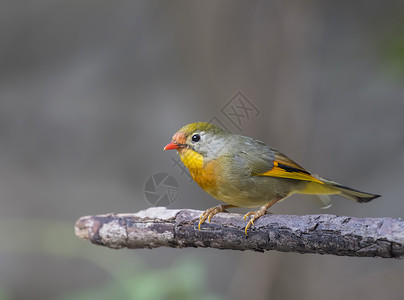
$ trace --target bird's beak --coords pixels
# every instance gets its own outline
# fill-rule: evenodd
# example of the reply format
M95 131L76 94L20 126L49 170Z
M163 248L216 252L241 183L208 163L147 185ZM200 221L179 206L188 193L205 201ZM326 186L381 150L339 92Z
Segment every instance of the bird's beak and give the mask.
M177 143L171 142L165 146L164 149L165 150L171 150L178 149L179 147L179 145L175 144Z

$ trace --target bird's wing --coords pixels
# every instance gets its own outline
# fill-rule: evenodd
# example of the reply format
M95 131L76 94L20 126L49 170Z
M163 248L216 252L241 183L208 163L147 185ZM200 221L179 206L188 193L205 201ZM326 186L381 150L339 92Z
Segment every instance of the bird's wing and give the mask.
M240 170L244 170L243 174L247 173L251 176L264 176L286 178L321 183L324 183L314 177L302 167L280 152L268 146L262 142L249 137L234 135L232 141L229 145L228 149L230 149L232 164L233 167L230 173L239 174ZM243 150L239 150L239 145L244 145Z
M265 172L273 168L274 164L275 154L273 150L262 142L249 137L233 135L235 141L234 145L231 145L231 149L233 165L236 172L243 170L245 174L249 174L249 176L254 176ZM241 151L239 145L243 145L244 147Z
M307 171L302 167L292 160L285 155L278 151L273 149L271 149L274 153L275 157L272 168L264 172L256 174L256 176L266 176L277 177L309 181L315 182L323 184L324 183L314 177Z
M282 164L302 170L307 172L303 167L299 165L288 157L282 153L274 149L271 150L274 151L275 155L275 160Z

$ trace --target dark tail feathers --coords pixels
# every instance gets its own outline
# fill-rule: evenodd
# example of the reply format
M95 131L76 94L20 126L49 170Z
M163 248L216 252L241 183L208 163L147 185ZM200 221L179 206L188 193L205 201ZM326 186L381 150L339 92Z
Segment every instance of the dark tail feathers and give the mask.
M339 184L333 181L322 178L321 179L324 183L328 184L338 190L341 193L339 195L348 199L361 203L365 203L370 201L376 198L380 197L380 195L372 194L359 191Z

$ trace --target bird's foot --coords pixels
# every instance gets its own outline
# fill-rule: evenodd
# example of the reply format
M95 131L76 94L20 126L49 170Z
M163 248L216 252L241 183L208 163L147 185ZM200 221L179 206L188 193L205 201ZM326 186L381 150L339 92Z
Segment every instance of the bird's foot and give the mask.
M266 214L268 209L274 204L278 201L282 199L282 198L279 197L270 201L270 202L263 206L257 211L253 212L249 212L243 216L245 221L248 217L252 216L247 224L245 228L245 234L248 236L247 230L252 226L250 225L254 225L254 221L256 220L265 214Z
M254 221L256 220L265 214L267 209L266 206L262 206L259 210L253 212L249 212L243 216L245 221L248 217L252 216L248 222L245 228L245 233L248 237L248 233L247 232L251 225L255 226Z
M200 226L204 223L207 218L210 223L211 221L211 217L212 217L216 214L222 212L227 212L226 209L231 207L235 207L232 205L219 205L208 209L200 216L198 225L198 229L201 230Z

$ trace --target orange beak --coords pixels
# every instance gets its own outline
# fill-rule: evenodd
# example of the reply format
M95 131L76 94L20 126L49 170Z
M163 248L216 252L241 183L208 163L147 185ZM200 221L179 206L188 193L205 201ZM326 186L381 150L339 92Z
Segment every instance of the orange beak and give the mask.
M179 147L176 143L172 142L171 142L165 146L164 149L165 150L171 150L178 149Z

